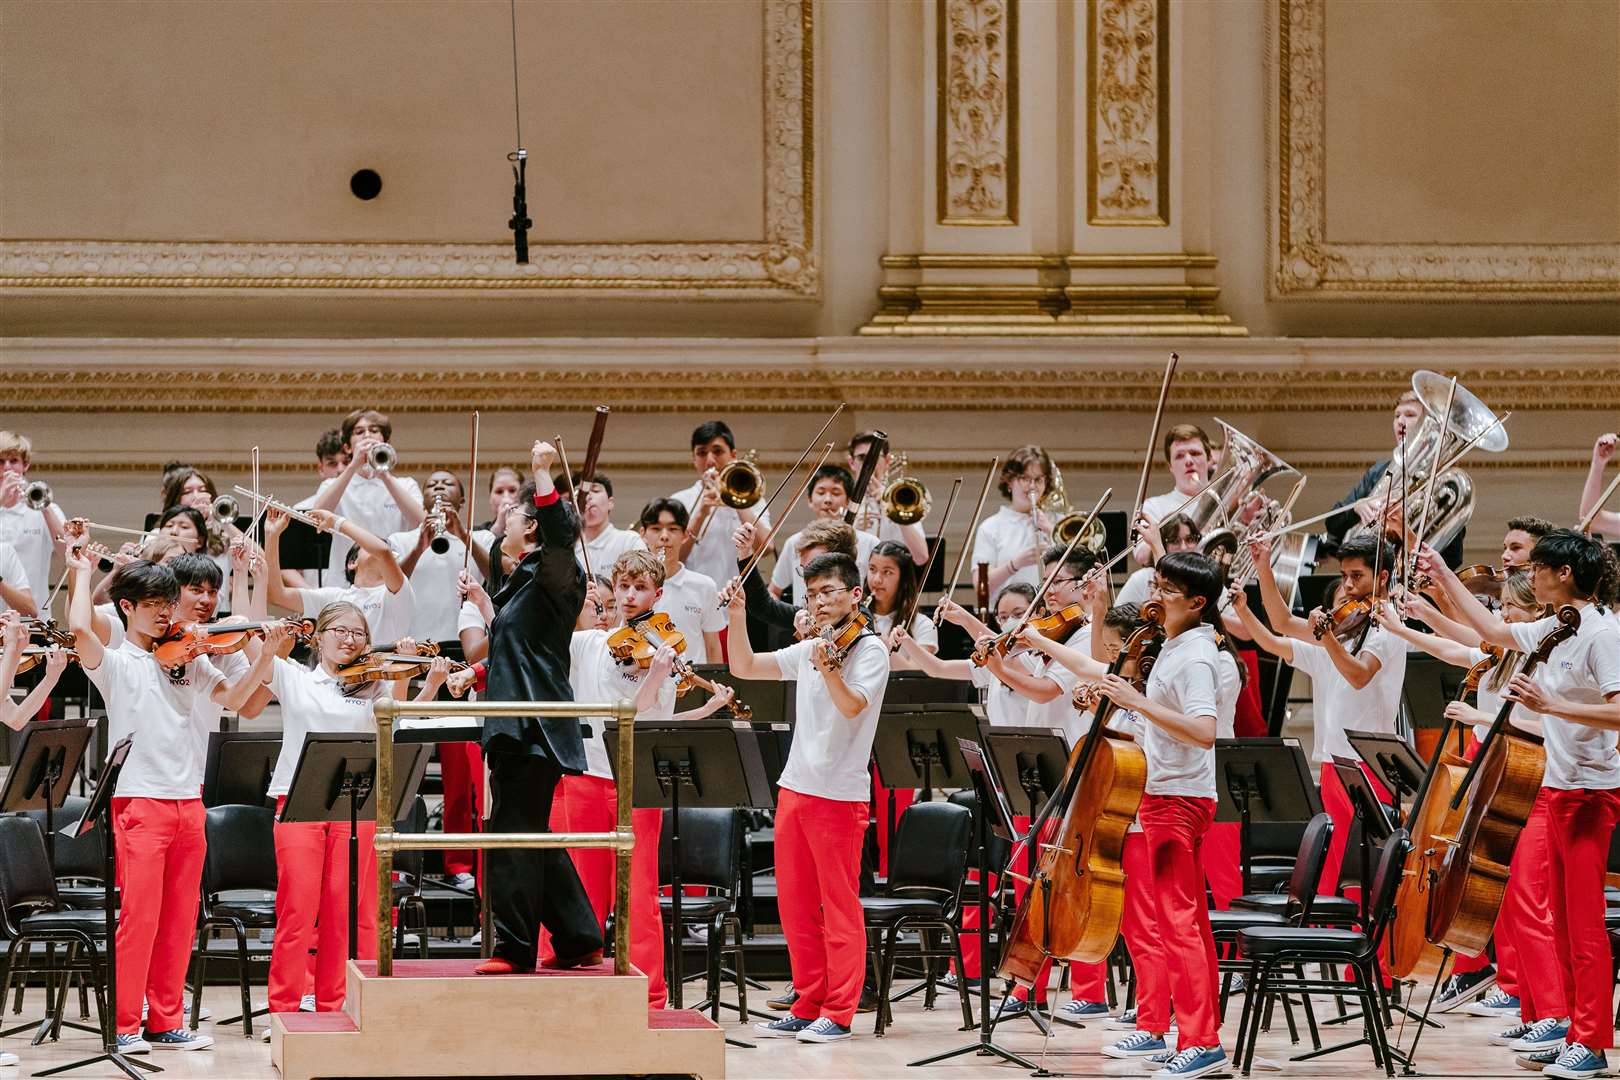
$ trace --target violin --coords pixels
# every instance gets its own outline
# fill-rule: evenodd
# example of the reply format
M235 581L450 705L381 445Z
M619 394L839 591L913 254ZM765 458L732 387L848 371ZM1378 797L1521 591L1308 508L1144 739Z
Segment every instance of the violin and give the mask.
M858 639L870 629L870 618L862 611L858 609L853 611L839 624L819 630L817 636L831 644L830 661L835 669L842 666L844 660Z
M1447 806L1453 811L1464 807L1456 832L1434 838L1445 848L1430 891L1426 935L1429 941L1466 956L1479 956L1489 940L1501 906L1513 850L1534 806L1543 779L1545 756L1541 738L1507 725L1516 701L1505 698L1476 755L1461 777ZM1581 621L1580 610L1567 604L1556 612L1557 623L1526 657L1517 673L1528 674L1547 660L1558 645L1577 634Z
M74 633L51 619L24 618L23 625L28 629L30 645L58 646L71 649L76 643Z
M1124 906L1123 852L1127 830L1134 820L1146 786L1147 764L1142 748L1127 734L1110 729L1106 722L1115 705L1105 696L1098 700L1091 730L1072 750L1063 783L1032 824L1029 842L1035 842L1048 813L1061 809L1061 822L1051 843L1040 843L1040 862L1015 918L998 970L1001 975L1032 987L1049 958L1097 962L1109 956L1117 940ZM1164 606L1156 600L1142 605L1143 625L1133 632L1109 670L1142 688L1164 640Z
M393 643L372 648L336 672L336 679L348 687L375 681L389 681L422 676L439 655L439 645L432 641L420 642L416 654L404 654L393 651ZM464 669L469 665L453 661L451 671Z
M1396 978L1421 980L1435 976L1446 959L1445 951L1427 939L1427 897L1438 871L1438 858L1444 848L1439 838L1456 835L1462 815L1448 806L1467 768L1467 760L1445 749L1456 722L1446 718L1438 743L1411 805L1406 826L1414 840L1406 854L1402 878L1397 891L1395 913L1389 931L1389 970ZM1468 670L1456 700L1462 701L1477 691L1481 678L1500 660L1502 653L1486 648L1487 655Z
M1370 599L1348 599L1335 604L1332 608L1319 611L1313 618L1311 628L1316 639L1321 640L1330 632L1340 641L1346 643L1359 638L1363 639L1371 627L1371 615L1376 603Z
M65 652L69 661L76 663L80 660L77 653L71 646L54 645L50 646L39 646L29 645L22 648L15 674L21 674L31 670L45 662L52 653L59 650Z
M167 634L153 645L153 655L166 671L182 668L193 660L203 656L228 654L240 651L249 638L261 639L268 628L286 625L298 639L306 640L314 634L314 621L307 619L288 619L255 622L209 624L179 623L172 626Z
M683 695L697 686L713 694L720 692L717 684L698 674L690 663L680 658L686 648L685 634L677 629L667 613L654 611L638 616L627 625L612 632L607 639L607 647L616 661L626 665L633 664L642 671L650 669L655 654L661 646L668 645L677 655L674 671L677 677L676 694ZM732 714L738 719L748 720L752 717L752 709L735 697L730 706Z
M991 656L1006 657L1012 653L1025 626L1032 627L1043 636L1051 640L1062 641L1085 626L1090 619L1082 604L1071 604L1057 611L1022 621L990 639L985 639L976 645L970 657L976 666L984 666Z
M1478 598L1498 601L1509 571L1485 564L1475 564L1459 570L1457 576L1470 593Z

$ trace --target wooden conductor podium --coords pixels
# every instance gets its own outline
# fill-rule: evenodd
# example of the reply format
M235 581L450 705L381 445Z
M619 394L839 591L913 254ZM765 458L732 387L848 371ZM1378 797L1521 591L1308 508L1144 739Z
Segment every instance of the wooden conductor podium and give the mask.
M342 1013L271 1013L271 1060L284 1080L337 1080L360 1077L539 1076L682 1076L723 1080L725 1064L724 1031L704 1015L685 1009L648 1010L646 977L628 963L630 826L633 740L623 740L617 765L619 820L614 832L557 834L400 834L386 811L380 811L377 831L379 927L377 960L348 961L345 1004ZM396 960L391 956L392 861L395 850L494 848L597 847L613 849L619 859L615 905L615 958L598 966L523 975L481 976L474 973L479 958ZM376 805L391 806L393 723L398 716L603 716L630 723L635 713L629 703L521 702L381 702L374 706L377 722Z

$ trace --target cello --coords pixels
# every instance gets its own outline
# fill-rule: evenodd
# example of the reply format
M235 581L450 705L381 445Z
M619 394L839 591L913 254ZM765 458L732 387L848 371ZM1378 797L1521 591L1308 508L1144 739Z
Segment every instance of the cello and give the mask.
M1144 752L1131 736L1106 727L1114 703L1103 697L1097 704L1090 733L1072 750L1063 785L1031 825L1028 843L1038 843L1041 858L1017 913L998 968L1000 975L1033 987L1047 959L1065 959L1091 963L1102 961L1111 953L1118 936L1124 901L1123 849L1127 830L1134 820L1145 788L1148 770ZM1164 606L1151 600L1142 606L1143 625L1133 632L1109 670L1143 687L1164 638ZM1063 812L1060 824L1051 842L1037 842L1044 819L1057 808Z
M1427 940L1466 956L1479 956L1490 938L1504 896L1514 848L1531 812L1542 782L1545 758L1541 737L1507 727L1507 719L1517 702L1509 698L1503 702L1478 751L1448 804L1454 812L1468 800L1455 835L1435 837L1446 848L1429 894ZM1570 604L1557 610L1558 625L1548 632L1524 661L1517 674L1528 674L1546 660L1557 646L1575 635L1581 623L1580 611Z
M1462 815L1448 805L1468 767L1468 761L1445 750L1455 722L1448 716L1427 769L1412 802L1405 825L1414 842L1407 852L1395 903L1395 913L1389 931L1388 971L1397 979L1431 979L1445 963L1445 952L1426 938L1427 895L1436 871L1434 863L1442 846L1431 838L1455 835ZM1499 659L1499 655L1489 653L1469 669L1457 698L1460 702L1477 690L1481 678Z

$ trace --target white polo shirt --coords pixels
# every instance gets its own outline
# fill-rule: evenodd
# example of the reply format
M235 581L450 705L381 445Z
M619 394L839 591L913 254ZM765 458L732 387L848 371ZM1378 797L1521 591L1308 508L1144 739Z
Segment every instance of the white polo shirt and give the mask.
M0 541L0 579L8 586L15 589L28 591L33 596L36 606L42 605L47 598L35 592L23 561L11 544ZM8 610L10 605L0 599L0 611ZM49 615L47 611L41 615Z
M718 590L714 580L683 565L675 574L666 578L659 598L652 610L669 614L677 629L682 632L686 640L685 659L692 664L720 662L721 657L708 657L703 632L717 633L727 626L727 613L719 607Z
M732 535L740 527L741 519L736 509L721 504L712 511L701 541L696 542L685 562L687 568L706 576L715 582L723 584L737 575L738 565ZM672 493L670 497L679 502L692 514L702 495L701 478L685 489ZM769 515L760 515L757 526L761 535L769 529Z
M1548 695L1583 704L1598 704L1620 690L1620 633L1614 621L1591 605L1580 606L1581 623L1576 635L1555 647L1546 662L1536 668L1530 676ZM1578 723L1550 715L1542 715L1546 760L1543 787L1559 790L1620 788L1620 732ZM1521 652L1529 654L1558 623L1554 616L1532 622L1507 624Z
M1213 627L1202 624L1165 641L1147 679L1147 697L1153 702L1192 717L1215 716L1219 730L1221 676L1218 647ZM1142 742L1149 769L1145 789L1147 794L1215 798L1214 751L1183 740L1148 717L1144 717Z
M920 647L937 651L939 643L938 629L932 620L919 612L913 616L911 625L908 631L913 639ZM896 618L894 613L883 615L873 614L871 620L872 629L881 636L886 636L892 628Z
M0 508L0 543L8 544L15 549L37 604L44 606L52 586L50 570L53 553L53 545L44 513L28 509L24 501L20 500L10 508Z
M790 536L782 549L783 554L776 560L770 583L787 595L791 584L792 601L795 606L806 607L804 580L798 554L801 531ZM855 533L856 547L856 563L858 571L864 580L871 552L880 541L877 535L857 529Z
M1039 542L1031 514L1017 512L1009 505L1004 505L993 515L981 522L974 539L972 558L973 564L986 563L992 567L1005 563ZM1038 586L1041 580L1039 562L1019 569L1003 583L1024 582Z
M1027 718L1029 702L989 672L986 667L971 666L970 682L982 691L982 697L988 721L992 726L1023 726Z
M637 533L631 530L619 529L609 523L596 538L585 542L583 546L589 558L589 568L591 573L611 578L612 566L625 551L645 549L646 545ZM581 554L582 545L578 542L574 547L576 558L584 567L585 561Z
M300 590L304 616L313 619L330 603L344 601L354 604L365 616L373 645L391 643L410 635L415 609L414 591L408 579L398 593L390 593L385 584L367 587L347 586Z
M1314 728L1312 762L1319 765L1330 761L1333 755L1356 761L1357 756L1345 732L1356 731L1395 734L1408 652L1403 641L1375 626L1368 635L1361 655L1373 654L1381 660L1379 670L1365 687L1354 690L1334 666L1323 645L1292 640L1293 666L1311 677Z
M336 513L355 522L377 537L385 538L406 529L407 523L404 514L380 477L365 477L357 472L351 479L337 505ZM333 535L327 572L342 582L346 556L353 544L346 536ZM416 479L397 474L396 479L413 505L422 506L421 491ZM317 490L317 497L338 480L334 477L323 480Z
M199 698L207 699L225 680L206 657L191 661L174 680L160 667L154 656L127 640L117 648L104 650L101 665L85 672L106 703L109 746L131 734L135 738L118 783L116 797L176 800L200 799L205 760L197 738L195 721Z
M1131 574L1116 595L1114 602L1116 606L1131 604L1141 605L1150 598L1150 586L1154 573L1154 567L1140 567Z
M475 560L467 556L465 542L447 533L448 549L444 554L436 554L429 548L421 554L409 578L416 609L410 623L410 636L419 641L443 641L454 637L460 602L458 583L464 561L470 576L480 583L484 580ZM420 529L414 529L390 534L386 542L401 564L418 543ZM471 533L473 542L487 546L493 535L482 530Z
M281 706L283 735L280 753L268 787L268 795L278 797L288 793L308 734L312 732L370 733L376 730L371 706L375 700L391 697L391 684L386 681L369 682L356 688L347 688L320 665L311 670L279 656L274 662L269 687Z
M225 710L208 695L200 695L194 700L192 717L198 752L205 760L210 732L220 730L219 725ZM238 652L208 657L209 661L227 682L235 682L247 674L251 665L244 653Z
M614 660L606 645L610 630L593 629L574 631L570 644L570 682L575 700L592 702L634 699L648 673L631 664L621 664ZM584 718L592 733L584 741L588 775L611 780L613 776L604 736L605 717ZM671 677L665 679L653 708L637 712L637 720L667 720L673 718L677 682Z
M1152 522L1156 524L1167 516L1175 512L1190 498L1174 489L1168 492L1146 498L1142 506L1142 513Z
M1056 697L1045 703L1027 701L1024 724L1032 727L1062 728L1071 748L1091 729L1092 713L1079 711L1073 703L1072 692L1080 678L1061 664L1041 654L1030 652L1021 655L1032 674L1049 678L1059 684L1060 692ZM1089 624L1070 636L1064 644L1085 654L1090 655L1091 629Z
M804 640L770 655L774 658L781 681L796 681L796 719L789 757L779 780L779 787L804 795L845 802L867 802L870 798L870 756L890 669L888 648L876 637L866 633L851 648L839 673L846 686L866 699L866 706L853 718L846 717L834 704L824 677L811 661L813 639Z

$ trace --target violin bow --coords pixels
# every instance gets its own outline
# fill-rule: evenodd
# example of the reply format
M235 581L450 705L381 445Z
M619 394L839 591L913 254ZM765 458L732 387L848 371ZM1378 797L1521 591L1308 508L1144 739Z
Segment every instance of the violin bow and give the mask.
M1593 523L1606 502L1612 497L1620 483L1620 473L1613 478L1594 504L1581 520L1577 530L1583 534L1589 534Z
M770 529L751 558L739 574L736 583L737 588L741 588L742 584L753 571L782 526L782 521L777 521ZM828 442L815 466L808 472L793 501L798 501L809 488L815 473L833 452L834 443ZM718 609L723 611L729 604L732 595L728 589L723 591ZM782 517L784 521L788 515L784 513Z
M841 402L824 423L822 427L807 445L792 467L783 477L766 502L763 510L756 516L756 520L762 520L783 490L788 481L814 450L833 423L846 407L846 403ZM693 544L701 542L714 518L712 511L705 519Z
M1151 427L1147 450L1143 464L1131 519L1132 527L1140 512L1145 499L1155 453L1157 448L1158 436L1171 382L1179 360L1179 355L1172 351L1169 356L1163 376L1155 413Z
M1418 531L1415 539L1418 544L1424 543L1427 522L1444 439L1437 436L1435 450L1432 457L1429 473L1425 480L1423 502L1420 514ZM1458 380L1454 375L1449 384L1448 395L1444 414L1440 419L1440 431L1442 436L1449 428ZM1403 535L1405 532L1405 519L1403 511ZM1376 590L1376 574L1373 584Z
M968 527L963 545L959 552L949 585L941 599L941 607L946 600L952 600L957 587L985 505L988 493L997 474L1000 464L1000 456L993 456L987 470L978 500Z
M578 496L569 466L562 436L559 434L554 437L554 444L557 450L569 499L578 513ZM594 586L594 579L589 561L588 548L583 530L583 515L580 513L580 523L579 540L581 561L587 581L587 594ZM595 601L598 616L602 614L604 605L599 601Z
M471 447L469 487L463 501L463 511L470 519L472 500L476 497L477 487L477 473L480 431L480 412L474 409L471 416ZM473 539L469 529L468 540L464 547L463 573L468 572L470 556Z
M927 560L922 570L917 589L911 600L903 622L895 622L895 626L903 627L909 634L921 600L921 595L930 573L937 560L943 540L946 525L963 481L961 477L956 477L939 523L938 529ZM898 645L891 645L890 650L891 654L898 651Z

